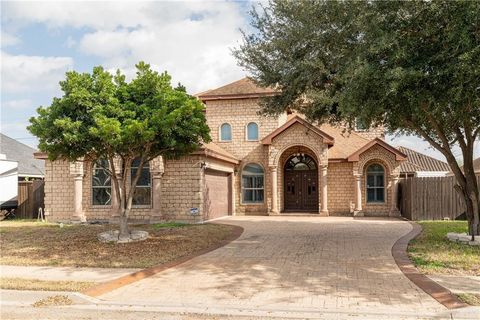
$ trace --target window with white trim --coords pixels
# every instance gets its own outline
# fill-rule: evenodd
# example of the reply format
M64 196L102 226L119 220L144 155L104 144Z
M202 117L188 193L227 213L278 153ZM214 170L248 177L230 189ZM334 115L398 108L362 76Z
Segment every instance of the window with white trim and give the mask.
M243 169L242 174L242 202L247 204L262 203L264 202L264 172L263 167L258 164L252 163L246 165Z
M367 167L366 184L366 193L367 193L366 197L367 203L381 203L385 202L385 171L383 167L379 164L372 164Z
M93 165L92 172L92 205L111 205L111 200L112 190L111 177L107 170L109 167L108 161L104 159L100 159Z
M258 141L259 137L259 135L258 124L254 122L251 122L247 124L246 131L247 131L246 134L247 141Z
M149 166L149 162L145 162L143 166L141 173L136 185L132 201L132 205L151 205L151 178ZM133 180L139 169L140 162L140 158L136 158L132 163L131 170L131 179Z
M223 123L220 127L220 141L231 141L232 139L232 132L231 125L227 123Z

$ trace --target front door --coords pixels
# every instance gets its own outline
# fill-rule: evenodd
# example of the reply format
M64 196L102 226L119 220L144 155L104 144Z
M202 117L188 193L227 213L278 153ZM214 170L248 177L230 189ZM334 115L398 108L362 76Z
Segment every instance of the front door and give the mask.
M309 156L305 154L299 154L291 157L287 162L284 169L284 207L285 211L309 211L318 212L318 173L315 161Z

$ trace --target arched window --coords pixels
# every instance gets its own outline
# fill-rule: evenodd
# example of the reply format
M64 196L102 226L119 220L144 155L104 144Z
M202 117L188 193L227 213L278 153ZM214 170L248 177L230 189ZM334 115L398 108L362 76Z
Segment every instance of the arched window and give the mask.
M247 132L246 134L248 142L249 141L258 141L259 135L258 131L258 127L257 123L253 122L249 122L246 128Z
M313 161L313 158L306 154L300 154L300 153L293 156L286 162L285 166L285 170L289 171L296 170L316 170L316 164L314 159Z
M136 185L132 201L133 205L151 205L151 177L149 168L149 164L147 161L143 166L141 173ZM138 158L132 162L131 171L131 179L134 179L135 175L136 175L139 168L140 163L140 159Z
M220 127L220 141L231 141L232 139L232 134L231 125L227 123L223 123Z
M243 169L242 174L242 197L243 203L264 203L264 172L263 167L257 164L251 163L246 165Z
M100 159L93 165L92 176L92 205L110 205L111 203L112 186L111 181L111 177L108 172L109 165L108 161L104 159Z
M379 164L370 164L367 169L366 182L367 202L373 203L378 202L385 202L385 171L383 167Z

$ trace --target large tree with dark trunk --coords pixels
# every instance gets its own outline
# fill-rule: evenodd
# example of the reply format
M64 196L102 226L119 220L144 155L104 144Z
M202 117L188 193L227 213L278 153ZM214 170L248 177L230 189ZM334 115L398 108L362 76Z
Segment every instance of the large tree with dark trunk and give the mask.
M120 221L120 239L129 238L128 219L136 186L144 166L149 161L157 157L173 158L188 154L195 150L204 142L210 142L209 128L206 123L202 103L197 99L187 94L184 87L180 85L176 88L171 87L171 77L166 73L160 74L152 70L148 64L141 62L137 65L136 77L128 83L125 78L118 70L114 77L101 67L95 67L92 73L67 72L65 81L59 82L64 96L55 98L50 106L38 108L38 116L31 118L31 124L28 128L39 140L39 149L48 153L50 160L64 159L76 162L80 159L97 162L97 164L108 163L104 168L114 181L112 186L117 198ZM138 167L133 176L129 179L133 161L138 162ZM97 161L101 159L109 161Z
M252 10L251 16L254 33L244 35L243 44L233 52L240 63L260 85L277 87L281 93L262 102L264 114L277 114L291 108L304 114L312 121L354 124L358 120L370 126L383 125L388 131L416 135L423 138L444 155L456 178L456 188L465 202L470 234L478 235L480 231L479 219L480 201L479 190L473 168L474 145L479 141L480 129L480 1L291 1L273 0L259 10ZM460 147L463 163L463 170L459 167L452 149Z

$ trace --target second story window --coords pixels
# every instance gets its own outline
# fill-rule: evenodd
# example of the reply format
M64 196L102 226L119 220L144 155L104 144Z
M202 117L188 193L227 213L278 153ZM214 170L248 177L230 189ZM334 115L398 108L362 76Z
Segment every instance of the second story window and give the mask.
M258 127L257 123L253 122L249 122L246 128L246 135L247 141L258 141L259 135L258 131Z
M232 134L231 125L227 123L223 123L220 127L220 141L231 141L232 139Z
M358 118L355 121L355 130L358 131L364 131L368 130L369 127L365 121Z

